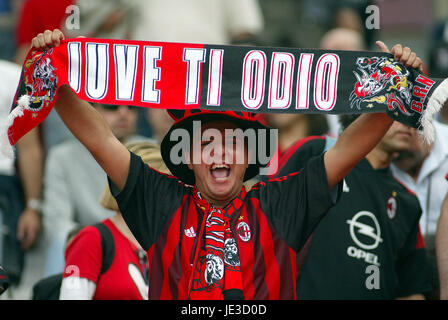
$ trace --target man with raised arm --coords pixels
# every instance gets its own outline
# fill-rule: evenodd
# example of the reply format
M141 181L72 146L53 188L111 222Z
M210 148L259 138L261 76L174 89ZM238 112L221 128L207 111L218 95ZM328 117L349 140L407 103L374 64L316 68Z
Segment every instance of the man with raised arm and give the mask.
M247 193L242 183L257 174L262 164L252 160L255 156L253 147L262 143L270 144L268 140L249 144L239 135L234 133L235 129L259 131L266 128L249 113L228 111L220 112L199 110L171 111L175 122L161 144L162 156L169 169L176 177L166 176L145 165L140 158L130 152L117 140L100 115L86 102L80 100L66 84L59 89L56 110L72 133L84 144L108 175L112 192L130 229L143 248L147 251L150 264L149 285L149 299L295 299L295 256L322 217L337 200L342 188L341 181L350 171L381 139L394 121L385 114L363 114L347 129L334 146L323 155L315 158L301 171L279 179L257 184ZM33 47L43 49L58 46L64 35L58 30L44 32L33 39ZM183 162L170 151L177 145L172 136L185 132L189 134L191 150L182 152ZM407 66L412 66L418 59L410 49L397 45L391 50L395 57ZM384 43L378 43L382 51L388 51ZM193 121L200 121L199 130ZM260 140L264 135L254 135ZM193 147L198 140L199 148Z

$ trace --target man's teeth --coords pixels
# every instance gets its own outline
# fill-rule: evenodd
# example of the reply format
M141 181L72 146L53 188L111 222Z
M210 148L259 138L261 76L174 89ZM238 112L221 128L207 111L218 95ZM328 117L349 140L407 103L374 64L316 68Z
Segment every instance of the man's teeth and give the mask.
M227 169L231 169L229 168L231 167L225 164L216 164L211 167L212 170L217 169L223 168Z
M210 170L211 175L217 180L226 179L229 177L230 173L231 170L229 165L221 164L213 164Z

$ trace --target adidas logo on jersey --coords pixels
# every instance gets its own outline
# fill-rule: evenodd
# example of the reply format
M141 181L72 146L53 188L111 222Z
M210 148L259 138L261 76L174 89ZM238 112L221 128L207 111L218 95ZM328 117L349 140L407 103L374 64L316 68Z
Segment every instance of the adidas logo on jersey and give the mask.
M196 232L194 230L193 226L189 227L191 228L185 229L184 228L184 232L186 236L192 238L196 237Z

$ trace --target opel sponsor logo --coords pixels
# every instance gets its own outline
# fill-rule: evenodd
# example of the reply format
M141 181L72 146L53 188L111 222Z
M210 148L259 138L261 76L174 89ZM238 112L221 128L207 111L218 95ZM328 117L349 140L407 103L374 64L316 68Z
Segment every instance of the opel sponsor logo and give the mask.
M381 237L381 230L378 221L373 213L366 211L360 211L350 220L347 220L347 224L349 224L350 234L353 241L360 247L365 250L371 250L377 248L379 244L383 241Z

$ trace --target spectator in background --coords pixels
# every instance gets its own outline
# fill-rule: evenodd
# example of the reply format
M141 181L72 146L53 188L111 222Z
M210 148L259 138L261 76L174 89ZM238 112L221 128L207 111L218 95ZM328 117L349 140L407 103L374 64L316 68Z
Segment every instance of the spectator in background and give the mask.
M63 272L64 263L63 253L65 240L68 232L78 224L91 225L113 215L113 211L104 208L97 202L106 181L106 176L104 172L91 155L77 140L70 140L50 149L46 163L44 181L45 186L43 211L45 228L50 240L46 261L44 277ZM94 108L103 116L117 138L123 143L133 141L148 140L148 138L136 135L137 107L94 104Z
M320 44L320 48L326 50L344 50L361 51L366 50L365 43L361 33L357 31L351 29L343 28L335 28L325 33L321 40ZM337 115L326 115L329 126L329 134L335 137L339 136L340 130L340 126Z
M78 6L80 15L79 18L80 21L79 28L66 28L62 29L68 38L72 38L80 36L101 38L114 39L128 39L132 38L137 21L136 17L137 13L135 1L119 0L76 0L76 5Z
M368 48L374 45L374 41L375 29L366 29L365 22L367 15L366 8L374 2L371 0L344 0L340 1L326 0L283 0L280 5L278 1L274 0L259 0L265 20L265 29L259 38L260 44L272 46L292 47L301 48L299 47L314 48L319 47L320 40L327 31L333 28L347 28L359 32Z
M147 108L145 111L146 119L150 126L152 131L152 138L156 140L159 144L163 138L170 128L175 121L170 117L166 109Z
M328 132L328 126L327 121L324 115L312 114L297 114L271 113L265 115L266 122L270 127L278 129L278 144L279 152L282 153L287 149L295 142L300 139L315 135L322 135Z
M17 50L14 60L17 64L22 65L31 46L31 40L36 34L41 33L48 29L61 28L65 23L65 19L68 15L66 12L68 6L73 5L76 0L24 0L19 11L16 27L16 40ZM50 147L68 139L74 139L69 131L64 125L57 114L53 111L39 127L39 134L43 139L43 143L45 154Z
M16 27L16 39L17 51L15 59L15 62L22 65L31 46L31 39L37 34L43 32L48 29L60 28L64 23L64 18L67 16L66 11L67 7L73 4L77 0L24 0L19 13L18 21Z
M43 155L42 146L35 128L24 136L22 140L17 143L17 173L14 160L6 157L0 153L0 261L9 273L10 281L14 285L19 282L23 266L22 250L29 250L37 242L41 228L40 208L42 187ZM8 115L19 80L21 71L19 66L11 62L0 60L0 72L2 76L0 82L0 119L6 119ZM0 128L1 132L6 128ZM0 126L4 126L2 121Z
M14 58L16 52L16 48L14 32L17 18L18 5L19 5L21 1L11 0L0 0L0 59L5 60L12 61Z
M261 116L270 127L278 129L278 151L271 163L272 170L271 175L275 175L276 168L272 165L274 161L278 161L282 154L291 146L300 139L312 136L328 134L336 138L340 132L340 127L337 115L309 114L280 114L271 113ZM321 41L321 48L327 50L354 50L359 51L364 49L363 39L360 33L350 29L338 28L331 30L325 34Z
M320 44L320 48L326 50L346 50L357 51L366 50L365 43L360 32L358 31L346 28L334 28L325 33L321 40Z
M448 184L444 179L448 171L448 126L434 120L435 134L435 138L434 143L430 146L424 145L420 139L415 139L413 149L401 154L391 167L394 174L398 179L417 195L422 209L422 216L420 220L421 229L426 245L427 252L432 271L434 291L429 298L434 299L438 299L438 290L437 265L435 247L435 236L442 203L445 196L448 191Z
M256 0L168 0L163 1L153 0L138 0L140 16L135 35L135 40L203 43L216 44L247 43L252 42L255 35L262 31L263 21L259 6Z
M419 229L419 220L421 213L418 198L393 178L389 166L395 152L409 148L413 129L395 121L392 126L380 142L344 179L343 193L339 201L321 221L298 256L298 269L297 292L298 299L424 299L423 294L431 290L429 267ZM316 137L312 139L300 140L292 147L293 153L286 151L287 161L281 160L282 166L278 176L283 176L299 170L312 158L321 154L331 147L335 139L328 137ZM347 115L340 118L343 129L359 116ZM368 268L374 266L377 278L368 279L372 272Z
M432 31L430 39L431 39L430 46L429 55L429 59L428 72L430 76L438 78L444 78L448 77L448 21L442 21L435 24ZM437 120L443 123L448 124L448 103L445 103L443 107L436 117ZM444 3L446 10L446 3Z
M56 274L39 280L33 285L32 292L32 300L59 300L60 291L62 280L62 273ZM67 238L65 242L65 247L67 247L76 236L85 226L79 225L68 233Z
M437 227L436 238L436 252L438 269L440 288L440 300L448 300L448 193L447 193L443 202ZM448 185L448 172L445 181Z
M163 1L155 0L137 0L136 5L138 13L135 33L133 37L136 40L174 42L221 44L246 44L254 42L258 33L262 31L264 23L260 8L257 0L167 0ZM155 138L159 143L174 121L168 115L166 110L150 109L140 111L139 128L139 133Z
M101 222L104 226L110 230L112 237L107 246L115 248L114 253L109 255L110 267L105 271L100 267L104 264L105 256L105 245L101 243L97 230L90 226L81 231L70 245L66 248L66 264L67 268L62 282L60 300L91 300L116 299L123 300L128 299L139 300L148 300L148 273L148 263L146 254L130 231L119 211L118 205L111 194L108 186L106 184L100 201L102 206L116 212L114 216ZM143 161L155 169L166 174L171 174L163 162L158 148L154 148L155 144L148 142L138 142L125 145L128 149L141 157ZM72 275L72 268L73 264L79 268L77 275ZM77 288L73 289L73 281L77 281Z
M278 139L277 150L270 163L269 175L265 177L259 177L263 179L274 176L277 172L280 158L285 151L298 140L310 136L327 134L328 130L328 124L325 115L321 114L279 114L271 113L269 114L264 114L260 117L260 121L272 128L278 129Z

